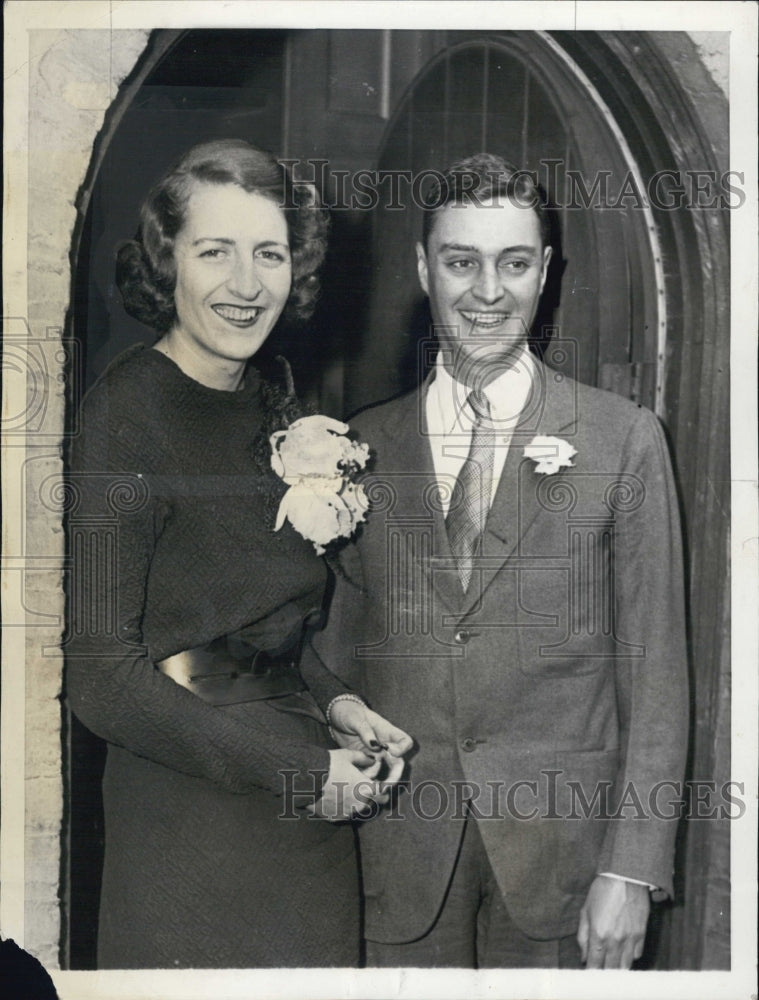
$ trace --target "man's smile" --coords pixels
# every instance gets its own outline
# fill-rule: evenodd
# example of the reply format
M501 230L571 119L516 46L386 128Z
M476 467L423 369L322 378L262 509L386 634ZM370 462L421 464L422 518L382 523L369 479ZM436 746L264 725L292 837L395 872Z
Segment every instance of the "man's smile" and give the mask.
M478 327L482 329L490 329L498 327L506 321L509 317L509 313L505 312L483 311L485 312L476 311L460 310L461 315L469 323L471 327Z

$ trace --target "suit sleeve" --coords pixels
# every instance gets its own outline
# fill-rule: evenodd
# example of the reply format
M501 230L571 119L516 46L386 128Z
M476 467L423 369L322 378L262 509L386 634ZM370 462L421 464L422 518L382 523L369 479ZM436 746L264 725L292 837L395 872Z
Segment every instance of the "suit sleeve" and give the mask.
M688 695L684 584L678 504L663 432L653 414L642 410L628 437L625 465L638 493L619 502L612 578L616 586L616 624L618 637L642 647L642 656L617 659L615 677L621 740L621 761L617 785L617 818L610 822L597 870L635 879L657 886L668 896L672 895L673 858L678 808L687 749Z
M115 405L102 385L89 394L83 409L83 432L72 450L70 486L78 503L68 522L72 568L69 596L66 688L69 706L85 725L101 738L164 766L217 783L232 792L244 793L260 786L280 794L283 768L300 773L304 789L314 788L310 771L327 772L329 764L327 751L305 742L285 740L249 714L236 711L236 706L223 710L204 702L156 669L142 642L141 628L149 569L161 527L162 503L150 494L150 471L144 457L161 444L146 438L159 432L132 422L129 411ZM117 536L109 535L107 525L116 510Z
M363 585L363 570L358 545L352 541L340 551L339 560L335 574L334 588L329 607L329 615L324 629L314 635L313 644L316 653L344 685L343 690L354 690L361 696L362 680L358 663L352 652L359 637L355 635L357 624L362 622L368 610L364 606L367 601Z

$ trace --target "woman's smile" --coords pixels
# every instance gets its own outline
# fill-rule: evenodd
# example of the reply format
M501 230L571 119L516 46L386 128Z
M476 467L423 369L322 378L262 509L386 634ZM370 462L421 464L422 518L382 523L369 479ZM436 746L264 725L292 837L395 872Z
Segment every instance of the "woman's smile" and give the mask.
M234 326L244 328L255 325L259 317L264 311L261 307L246 307L229 304L214 304L211 307L216 314Z

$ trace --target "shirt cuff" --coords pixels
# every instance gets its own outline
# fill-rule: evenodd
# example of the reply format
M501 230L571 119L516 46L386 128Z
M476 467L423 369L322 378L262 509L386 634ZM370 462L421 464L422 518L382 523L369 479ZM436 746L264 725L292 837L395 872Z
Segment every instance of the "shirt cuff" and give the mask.
M651 891L656 891L658 887L647 882L626 876L624 876L609 872L600 872L599 875L638 885L642 885L646 887Z

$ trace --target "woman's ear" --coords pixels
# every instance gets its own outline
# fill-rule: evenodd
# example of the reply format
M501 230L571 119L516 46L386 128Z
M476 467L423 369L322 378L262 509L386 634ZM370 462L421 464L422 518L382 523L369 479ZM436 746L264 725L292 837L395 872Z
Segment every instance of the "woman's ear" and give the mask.
M416 245L418 275L420 284L425 294L428 294L428 266L426 253L422 242L417 242Z

